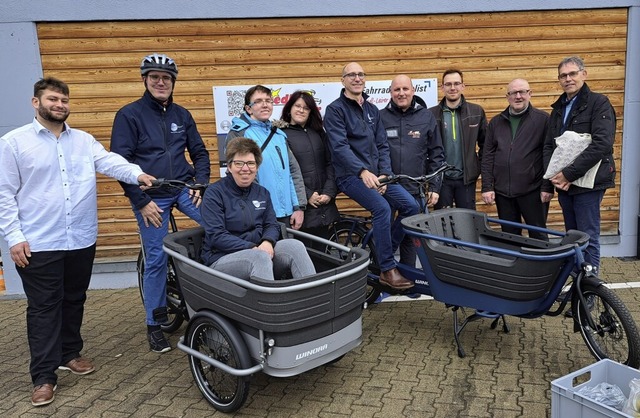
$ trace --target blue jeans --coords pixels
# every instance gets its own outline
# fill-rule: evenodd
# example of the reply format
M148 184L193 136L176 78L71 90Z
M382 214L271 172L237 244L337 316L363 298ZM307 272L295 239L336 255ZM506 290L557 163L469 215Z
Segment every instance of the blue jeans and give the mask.
M585 261L589 263L597 269L599 268L600 256L600 205L604 196L605 190L596 190L594 191L571 195L565 192L558 192L558 200L561 206L566 230L575 229L586 233L590 236L589 243L585 251Z
M376 254L381 271L387 271L396 267L396 262L394 258L394 253L404 236L404 232L400 223L402 218L417 214L420 210L414 197L401 186L397 184L389 184L384 195L380 195L376 189L369 189L360 178L353 176L344 176L336 179L336 184L340 190L372 214L373 222L373 236ZM398 215L392 226L391 214L398 210Z
M152 199L162 211L162 225L158 229L151 224L146 228L140 211L133 208L138 224L145 253L145 266L143 280L144 303L146 314L146 321L148 325L160 325L154 318L154 309L166 307L166 288L168 256L162 249L163 239L168 232L169 217L172 205L176 205L180 211L198 223L202 223L200 212L192 202L187 189L183 189L177 196Z

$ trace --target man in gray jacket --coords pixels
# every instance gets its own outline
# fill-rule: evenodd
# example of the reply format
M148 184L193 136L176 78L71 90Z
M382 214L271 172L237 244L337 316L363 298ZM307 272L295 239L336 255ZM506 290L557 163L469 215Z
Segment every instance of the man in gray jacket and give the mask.
M549 114L533 107L530 103L532 92L527 80L517 78L508 83L506 96L510 105L504 111L494 117L488 125L481 166L482 182L482 199L487 204L497 204L498 218L519 223L524 219L527 224L545 228L548 209L548 200L542 192L553 192L550 182L542 179L543 173L543 149L548 127ZM520 235L521 228L503 225L502 231ZM529 237L547 240L547 234L529 230Z

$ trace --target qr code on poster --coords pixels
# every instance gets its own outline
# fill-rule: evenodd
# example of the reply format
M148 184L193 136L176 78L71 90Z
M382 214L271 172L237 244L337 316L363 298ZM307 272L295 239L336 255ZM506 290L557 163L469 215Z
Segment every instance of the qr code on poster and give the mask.
M227 90L227 98L228 116L231 117L240 115L243 111L244 102L244 98L246 91L242 90Z

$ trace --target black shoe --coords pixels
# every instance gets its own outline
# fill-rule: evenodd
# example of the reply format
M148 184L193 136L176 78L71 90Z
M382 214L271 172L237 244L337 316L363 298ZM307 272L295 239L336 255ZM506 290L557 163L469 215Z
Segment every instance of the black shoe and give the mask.
M154 326L148 326L148 341L150 346L150 350L157 353L163 353L171 350L171 346L165 337L159 325Z

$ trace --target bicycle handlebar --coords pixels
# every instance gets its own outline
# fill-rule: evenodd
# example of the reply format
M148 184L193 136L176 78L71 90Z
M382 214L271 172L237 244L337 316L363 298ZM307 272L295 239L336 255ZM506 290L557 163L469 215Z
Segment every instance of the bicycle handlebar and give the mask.
M206 184L190 183L178 180L173 180L161 178L152 181L152 186L149 188L171 187L180 188L187 188L191 190L203 191L209 186ZM144 186L144 183L140 183L140 185Z
M416 177L411 176L402 174L396 174L379 179L379 183L382 185L396 183L401 180L406 180L422 184L427 184L430 180L447 171L452 169L456 167L450 165L444 164L432 173Z

